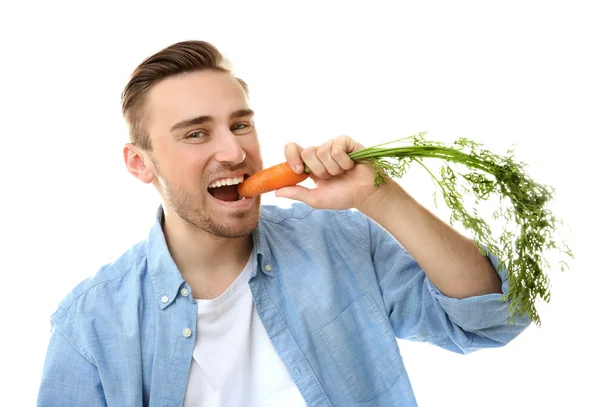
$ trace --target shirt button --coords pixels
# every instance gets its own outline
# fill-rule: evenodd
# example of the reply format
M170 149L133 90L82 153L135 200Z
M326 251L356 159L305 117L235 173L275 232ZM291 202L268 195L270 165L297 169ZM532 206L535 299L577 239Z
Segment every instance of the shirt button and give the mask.
M167 303L169 300L167 296L163 296L161 299L162 304L163 303Z
M181 295L185 297L187 297L189 294L189 290L186 288L182 288L181 291Z
M184 328L182 332L183 336L186 337L186 338L191 336L192 332L190 328Z
M267 264L264 266L264 270L267 272L270 272L272 268L271 265Z

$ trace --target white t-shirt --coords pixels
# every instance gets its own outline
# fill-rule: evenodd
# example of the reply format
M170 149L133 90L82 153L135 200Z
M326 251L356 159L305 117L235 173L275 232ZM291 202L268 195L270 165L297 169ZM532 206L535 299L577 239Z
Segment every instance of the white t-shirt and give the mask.
M209 300L198 300L197 331L191 367L183 407L234 407L238 406L251 407L306 407L305 402L283 363L273 347L255 308L248 281L256 266L256 256L253 252L247 265L230 287L219 297Z

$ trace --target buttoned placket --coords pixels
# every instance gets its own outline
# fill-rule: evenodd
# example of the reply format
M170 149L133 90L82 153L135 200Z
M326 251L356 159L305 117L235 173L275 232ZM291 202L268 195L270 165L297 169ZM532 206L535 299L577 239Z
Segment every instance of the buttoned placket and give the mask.
M165 343L156 342L155 357L162 362L156 365L169 370L164 384L156 387L164 389L163 395L156 394L152 404L157 406L170 405L181 405L185 395L195 341L197 306L190 295L191 291L186 285L174 291L179 294L174 299L170 299L168 295L162 295L159 299L160 307L156 330L165 330L171 334L163 335L157 334L157 338L164 339L169 342Z

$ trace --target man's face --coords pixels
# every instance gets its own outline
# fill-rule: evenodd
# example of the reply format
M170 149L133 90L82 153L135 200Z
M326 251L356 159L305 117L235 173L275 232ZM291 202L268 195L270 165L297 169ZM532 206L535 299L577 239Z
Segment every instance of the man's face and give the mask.
M260 207L260 197L240 201L235 185L216 186L222 184L235 184L245 177L262 169L262 161L252 114L244 90L234 77L226 73L211 71L200 71L169 78L155 85L149 93L146 107L148 114L147 124L152 146L151 160L154 165L155 178L153 182L161 194L167 206L183 219L215 236L232 238L248 235L257 227Z

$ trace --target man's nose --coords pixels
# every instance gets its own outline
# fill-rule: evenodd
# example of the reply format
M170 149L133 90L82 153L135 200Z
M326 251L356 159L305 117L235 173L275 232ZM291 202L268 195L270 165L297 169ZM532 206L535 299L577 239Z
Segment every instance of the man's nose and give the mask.
M235 165L244 161L246 154L240 144L237 136L228 129L217 134L217 149L215 155L215 159L220 162L230 163Z

